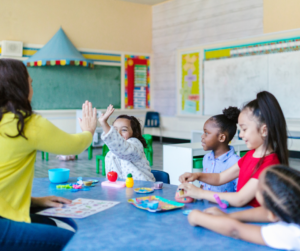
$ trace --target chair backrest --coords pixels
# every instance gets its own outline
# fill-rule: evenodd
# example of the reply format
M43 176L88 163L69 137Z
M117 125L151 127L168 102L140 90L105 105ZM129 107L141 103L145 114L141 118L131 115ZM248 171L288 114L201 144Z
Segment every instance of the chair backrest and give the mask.
M156 181L160 181L167 184L170 184L169 174L167 172L156 170L151 170L151 172L154 176L156 180Z
M157 112L147 112L146 115L144 127L160 127L160 122L159 113Z
M145 140L147 144L147 147L150 147L148 146L152 147L153 138L152 135L148 134L144 134L142 135Z
M106 156L106 155L109 151L109 149L107 145L105 143L102 148L102 156Z

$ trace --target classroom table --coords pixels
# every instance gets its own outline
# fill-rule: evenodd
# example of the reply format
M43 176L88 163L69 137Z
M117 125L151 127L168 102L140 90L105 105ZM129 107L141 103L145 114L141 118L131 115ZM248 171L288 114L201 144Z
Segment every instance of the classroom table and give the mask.
M45 196L52 195L61 196L69 199L84 198L103 200L118 201L121 203L111 208L83 219L73 219L78 227L76 234L69 243L65 250L142 250L228 250L254 250L258 251L263 250L273 250L266 247L227 237L221 235L200 227L194 227L190 226L187 220L187 216L183 215L183 210L196 208L201 210L216 205L205 201L197 201L196 203L186 204L185 208L176 210L157 213L153 213L136 208L126 201L130 198L143 197L143 194L136 194L132 188L121 188L101 187L102 178L90 178L83 178L83 180L94 179L98 179L99 183L89 191L82 191L74 193L69 190L56 190L56 185L49 182L48 178L35 178L33 183L32 196ZM162 190L156 190L149 195L157 195L173 201L177 186L165 184ZM135 181L135 187L152 187L153 182ZM226 212L241 210L238 208L228 208ZM68 182L75 182L77 178L70 178Z
M193 157L198 156L203 156L211 151L204 151L203 147L201 142L194 143L187 143L181 144L163 145L163 171L169 173L170 177L170 183L174 185L178 185L180 184L179 180L179 176L186 172L190 172L199 171L193 169ZM240 151L247 151L249 150L243 140L238 140L234 139L230 144L234 147L238 155L240 154ZM199 186L199 181L198 184Z

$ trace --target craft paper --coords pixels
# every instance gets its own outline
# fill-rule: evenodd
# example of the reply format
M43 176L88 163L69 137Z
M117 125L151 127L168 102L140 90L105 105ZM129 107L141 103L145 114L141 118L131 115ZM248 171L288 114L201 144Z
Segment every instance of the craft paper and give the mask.
M186 100L185 102L184 111L188 113L196 113L197 109L196 111L196 102L194 101Z
M150 57L146 56L125 55L125 86L125 109L141 108L145 109L146 108L150 108ZM137 100L135 95L136 89L134 88L144 88L143 91L146 94L142 105L141 100Z
M99 200L87 199L79 198L72 201L72 204L65 204L63 208L49 208L37 213L38 214L42 215L58 217L75 218L84 218L110 208L120 203L121 202L111 201L107 201Z
M190 113L195 113L200 111L199 98L200 93L199 74L199 53L197 52L195 53L183 54L182 57L182 81L181 88L180 92L182 101L182 111ZM195 101L191 103L190 102L191 100ZM195 98L198 97L198 99ZM187 102L188 104L185 103Z

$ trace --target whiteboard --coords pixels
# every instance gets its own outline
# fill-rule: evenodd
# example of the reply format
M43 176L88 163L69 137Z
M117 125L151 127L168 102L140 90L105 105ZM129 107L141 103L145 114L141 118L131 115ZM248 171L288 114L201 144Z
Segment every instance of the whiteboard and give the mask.
M272 54L269 55L269 76L270 92L272 92L278 100L281 106L283 111L286 118L300 118L300 51L292 52Z
M222 113L223 109L229 106L236 106L241 108L244 104L256 98L256 93L265 90L271 92L278 100L282 108L286 118L300 118L300 52L291 52L234 58L214 60L204 62L204 115L213 115Z

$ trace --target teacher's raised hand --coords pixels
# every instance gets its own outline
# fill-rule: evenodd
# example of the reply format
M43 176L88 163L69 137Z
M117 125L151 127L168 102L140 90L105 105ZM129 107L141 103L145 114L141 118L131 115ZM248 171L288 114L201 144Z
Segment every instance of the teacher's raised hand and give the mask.
M97 112L96 108L92 108L92 103L88 101L86 101L82 106L82 118L83 119L79 118L79 123L82 130L83 131L88 131L92 133L93 136L97 125Z

